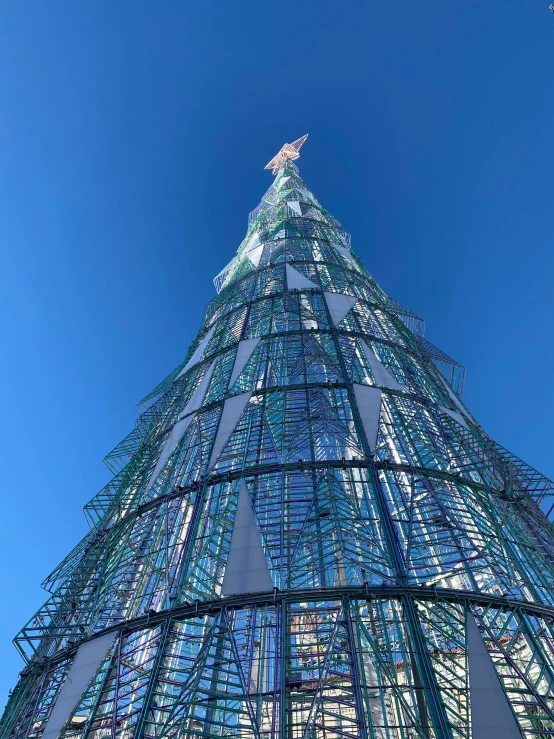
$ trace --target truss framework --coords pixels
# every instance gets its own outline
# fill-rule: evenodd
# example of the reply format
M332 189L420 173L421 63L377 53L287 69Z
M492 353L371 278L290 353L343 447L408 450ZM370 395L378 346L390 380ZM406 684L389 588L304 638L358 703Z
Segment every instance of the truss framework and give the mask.
M496 679L497 728L503 736L554 737L554 546L550 521L553 483L490 439L462 403L464 368L423 338L423 320L384 294L350 248L350 237L303 183L291 156L281 156L275 181L250 217L248 233L234 258L215 280L218 294L207 306L198 337L181 364L141 402L136 427L105 459L114 479L85 506L92 530L43 583L50 597L16 637L15 644L27 662L0 725L0 738L193 737L426 739L475 737L485 729L472 677L472 659L486 659ZM245 562L244 592L223 596L222 585L233 547L233 562ZM68 698L85 644L96 655L78 698ZM233 536L242 505L243 534ZM479 644L470 643L473 623L478 627Z

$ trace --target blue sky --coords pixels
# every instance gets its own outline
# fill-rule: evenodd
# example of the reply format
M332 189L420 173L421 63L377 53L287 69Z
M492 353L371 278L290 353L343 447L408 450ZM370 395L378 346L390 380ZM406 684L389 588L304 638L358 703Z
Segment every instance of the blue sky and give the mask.
M3 469L0 559L3 605L0 611L0 704L22 668L10 639L47 597L38 585L87 531L82 507L110 478L101 460L133 427L136 403L181 361L198 329L204 306L214 294L212 279L231 258L245 233L248 215L272 180L263 167L285 141L310 133L299 163L301 173L319 199L352 234L353 248L386 292L427 320L427 337L467 367L466 402L491 436L549 476L554 476L553 438L554 396L549 374L554 363L553 304L554 17L546 0L314 1L289 4L121 0L29 2L4 3L0 31L0 217L3 422L0 428Z

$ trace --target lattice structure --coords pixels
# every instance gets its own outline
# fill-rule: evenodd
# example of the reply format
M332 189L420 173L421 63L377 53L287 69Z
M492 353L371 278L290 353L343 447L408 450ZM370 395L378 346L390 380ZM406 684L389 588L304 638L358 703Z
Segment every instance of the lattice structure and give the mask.
M92 526L88 535L44 583L51 597L14 639L27 662L0 725L0 737L167 739L233 737L243 739L457 739L554 737L554 538L548 516L553 484L490 439L461 402L464 368L423 338L423 321L384 294L351 250L349 236L308 190L291 158L282 157L275 181L250 217L247 235L233 260L215 279L218 294L206 308L199 334L184 361L141 404L137 427L105 458L115 477L85 508Z

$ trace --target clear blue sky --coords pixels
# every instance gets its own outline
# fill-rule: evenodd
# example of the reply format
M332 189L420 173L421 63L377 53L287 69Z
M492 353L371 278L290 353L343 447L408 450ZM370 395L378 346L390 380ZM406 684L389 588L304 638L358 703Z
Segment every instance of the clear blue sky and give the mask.
M263 167L283 143L310 132L299 166L314 193L353 235L353 247L386 292L427 320L427 337L468 367L465 400L491 436L546 474L554 477L553 299L554 19L546 0L303 1L289 3L78 0L3 2L0 29L0 207L2 355L2 473L0 653L0 704L22 668L10 639L46 598L38 585L87 530L81 507L110 479L101 459L133 428L136 403L182 359L197 331L204 306L213 295L212 277L230 260L245 233L248 215L272 180Z

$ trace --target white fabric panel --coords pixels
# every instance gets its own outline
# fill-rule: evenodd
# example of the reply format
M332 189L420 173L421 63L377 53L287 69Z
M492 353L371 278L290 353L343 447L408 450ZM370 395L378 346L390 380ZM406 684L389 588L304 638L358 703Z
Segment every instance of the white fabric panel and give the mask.
M374 453L376 446L378 432L382 397L382 391L374 387L354 383L353 385L356 401L370 450Z
M181 418L198 409L201 405L208 388L215 366L217 360L214 359L201 381L184 408L179 415Z
M333 247L343 255L348 261L352 263L353 261L350 251L345 247L334 242L332 242Z
M246 483L242 480L240 489L228 560L222 584L222 595L226 596L247 593L267 592L273 590L273 584L265 556L255 515L251 503Z
M261 259L263 252L264 244L260 244L248 252L247 256L255 267L257 268Z
M387 369L383 365L367 344L363 339L361 342L364 353L366 357L372 373L377 384L381 386L402 391L404 390Z
M471 716L471 731L472 739L521 739L521 734L508 700L499 680L495 669L476 622L472 614L468 612L467 616L466 633L467 656L468 660Z
M447 408L443 406L439 406L442 411L447 414L456 421L462 426L468 430L470 430L465 420L461 414L457 412Z
M299 201L289 201L288 200L287 205L301 217L302 213Z
M262 680L260 681L260 646L254 646L254 653L252 661L252 669L250 674L249 689L249 694L256 694L260 692L265 692L269 689L261 686L268 683L268 676L266 672L266 677L262 676Z
M325 292L325 299L335 326L339 324L355 304L359 300L355 297L339 293Z
M215 366L217 360L214 359L201 381L184 408L179 415L181 419L174 426L160 454L159 458L147 484L147 490L151 486L167 462L176 447L179 443L193 418L190 414L201 406L209 385Z
M251 236L250 241L248 247L248 251L249 251L257 246L261 243L260 240L259 235L256 233Z
M279 189L288 182L291 178L290 176L282 177L278 184L278 189Z
M440 375L439 375L442 382L451 400L467 418L473 421L474 420L470 413L465 408L451 389L446 380Z
M252 394L252 390L229 398L225 401L216 437L210 459L208 469L212 468L235 428Z
M360 269L357 264L353 258L351 253L349 249L343 246L333 242L332 244L335 249L345 257L354 268L360 271Z
M261 339L259 337L240 341L238 347L234 365L228 387L230 389L236 381L258 345Z
M286 263L286 273L288 290L289 289L315 288L319 287L317 284L310 280L290 265Z
M317 322L312 318L303 318L302 321L303 328L309 330L318 328ZM307 313L311 313L311 306L309 298L306 294L301 294L301 303L302 307Z
M284 239L286 236L285 229L282 229L272 238L277 239Z
M77 706L84 693L90 684L113 642L115 638L116 633L109 633L85 643L79 647L46 725L43 735L43 739L57 739L65 724Z
M343 554L340 548L337 554L337 562L336 573L337 577L336 584L339 587L343 587L348 586L348 581L344 558Z
M176 380L180 378L184 374L193 366L199 362L213 334L215 329L215 325L210 329L206 335L201 341L190 359L175 379Z
M172 453L183 437L194 416L189 414L188 416L175 423L170 434L163 447L155 467L151 475L147 485L147 490L151 486L167 462Z

